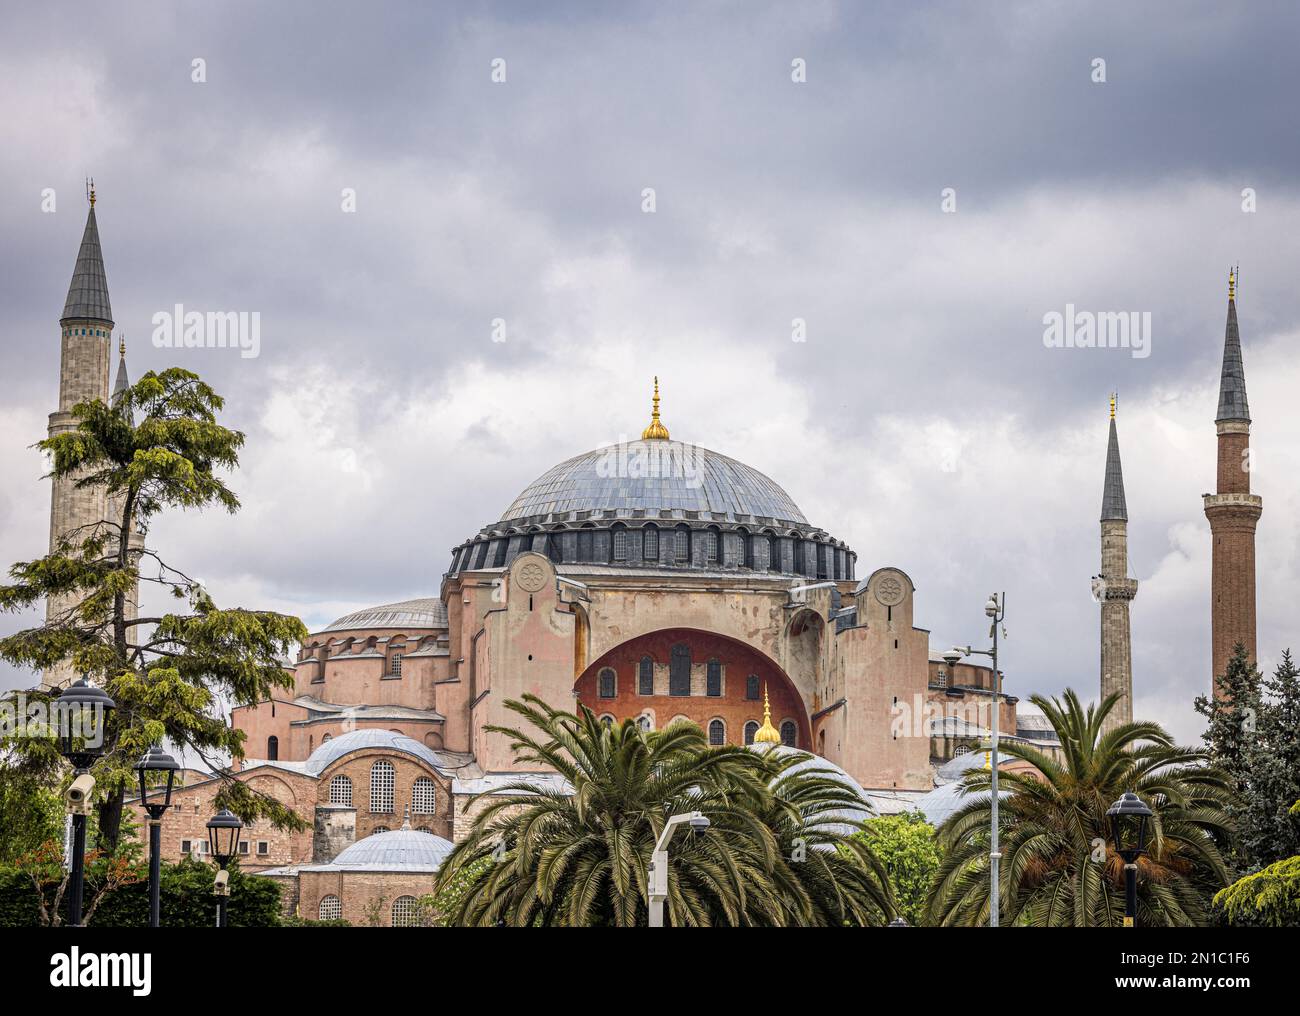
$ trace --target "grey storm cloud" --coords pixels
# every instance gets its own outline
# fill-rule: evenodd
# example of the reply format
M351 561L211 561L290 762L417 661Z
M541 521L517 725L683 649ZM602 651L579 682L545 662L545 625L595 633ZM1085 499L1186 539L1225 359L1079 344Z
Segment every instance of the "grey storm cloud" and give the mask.
M177 363L198 370L228 397L227 422L248 432L239 517L165 520L153 533L218 589L323 621L353 606L434 592L451 547L497 517L521 487L554 462L641 428L650 374L664 378L666 419L677 435L743 458L784 484L813 520L856 547L861 575L886 562L910 571L936 641L977 638L983 596L1006 587L1014 614L1007 669L1017 691L1096 685L1096 609L1086 592L1095 561L1106 394L1119 388L1135 574L1145 582L1133 613L1139 708L1178 711L1203 683L1208 636L1187 636L1188 616L1208 617L1208 538L1197 495L1212 482L1213 403L1228 263L1243 263L1242 327L1261 458L1261 654L1290 637L1271 610L1295 583L1294 472L1288 472L1287 338L1296 332L1300 138L1295 6L956 4L444 5L56 3L9 10L1 43L0 290L8 341L0 345L3 557L14 561L42 551L49 497L32 451L56 398L59 312L84 218L82 176L94 174L109 286L134 373ZM151 318L175 306L261 313L261 357L152 348ZM1045 348L1043 316L1066 308L1151 313L1152 354ZM57 213L40 209L45 188L58 192ZM793 59L806 61L806 84L790 80ZM491 81L494 59L505 60L506 83Z

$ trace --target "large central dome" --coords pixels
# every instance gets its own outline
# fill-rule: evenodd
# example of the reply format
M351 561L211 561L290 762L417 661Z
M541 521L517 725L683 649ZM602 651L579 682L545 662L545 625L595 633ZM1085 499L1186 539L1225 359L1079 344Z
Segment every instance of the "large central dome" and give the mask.
M658 382L656 378L651 419L640 439L599 448L556 464L527 486L496 521L454 549L449 575L506 567L523 552L543 553L556 563L590 575L594 566L626 574L629 569L723 572L743 571L836 580L853 578L855 556L848 546L809 522L790 496L772 479L744 463L696 445L673 440L660 417Z
M808 521L789 495L776 482L752 467L711 450L673 440L654 439L634 441L595 450L573 457L551 468L527 486L501 516L502 523L563 512L612 512L621 517L632 517L634 512L656 515L662 511L698 512L704 518L737 522L749 516L806 526Z

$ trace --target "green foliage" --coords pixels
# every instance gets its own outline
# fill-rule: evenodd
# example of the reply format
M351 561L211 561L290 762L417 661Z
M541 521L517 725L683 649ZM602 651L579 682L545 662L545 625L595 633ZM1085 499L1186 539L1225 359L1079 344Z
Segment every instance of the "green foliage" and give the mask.
M61 838L64 824L64 806L60 794L45 784L41 778L9 765L0 765L0 865L11 865L22 855L33 851L46 841Z
M351 927L351 923L342 918L325 920L303 918L294 916L281 918L280 925L284 927Z
M432 904L442 923L483 926L633 926L647 924L648 868L655 843L669 816L699 809L711 820L709 829L698 836L682 831L672 842L666 920L673 926L882 924L895 912L885 874L864 840L852 838L866 809L853 791L818 768L799 768L811 758L801 752L757 752L739 746L709 747L699 726L681 721L649 733L630 721L608 726L583 706L577 714L558 711L529 696L507 705L539 733L510 728L490 728L511 738L516 761L526 769L554 769L570 783L572 794L522 781L497 789L441 869Z
M12 584L0 586L0 610L21 611L54 597L70 604L41 625L0 639L0 657L18 666L44 669L63 660L100 681L118 705L108 725L105 754L93 768L99 799L99 844L112 853L119 841L123 797L134 783L133 764L150 745L166 741L215 768L216 758L243 759L243 735L226 724L228 706L255 703L293 682L278 661L308 633L298 619L266 611L218 608L202 586L166 563L153 547L142 548L125 535L147 536L151 521L165 511L219 506L233 513L240 505L220 474L235 467L244 436L215 422L223 400L194 374L175 368L145 375L110 406L96 400L73 407L76 428L38 443L53 459L51 476L106 490L115 516L66 534L50 555L11 567ZM248 821L265 820L292 831L306 828L302 819L272 798L229 779L216 801ZM54 787L64 766L50 737L10 737L0 747L13 753L16 768ZM184 607L157 617L130 618L128 598L138 583L157 583Z
M1227 924L1234 926L1267 927L1300 927L1300 856L1293 856L1275 863L1256 873L1248 875L1217 893L1214 899L1215 906L1222 914Z
M1127 722L1102 735L1102 721L1115 705L1117 695L1085 711L1073 690L1067 690L1062 700L1032 697L1050 720L1061 741L1061 761L1019 742L1002 745L1003 754L1029 762L1038 772L1001 772L1001 913L1004 923L1034 926L1119 926L1124 912L1123 865L1110 840L1106 809L1126 791L1135 791L1153 810L1147 854L1138 861L1138 924L1142 926L1201 926L1209 923L1210 895L1229 880L1223 851L1231 838L1231 786L1224 774L1207 764L1206 753L1176 746L1159 724ZM988 839L991 817L991 773L979 769L966 777L966 794L975 795L938 830L938 842L944 854L926 921L943 925L986 925L990 905Z
M912 927L923 924L926 906L940 862L940 852L936 842L934 829L918 811L868 819L861 834L887 872L899 911Z
M212 891L215 869L210 865L187 859L175 864L162 865L160 886L161 926L168 928L212 927L215 923L216 904ZM243 874L235 864L230 868L230 895L227 914L230 927L254 927L277 926L280 922L280 886L272 879ZM148 927L148 866L136 864L132 873L132 881L108 890L88 923L94 927ZM31 927L41 924L38 894L29 873L15 868L0 868L0 927ZM107 861L99 858L88 866L85 894L88 901L97 894L107 873ZM55 888L52 882L45 890L48 907L53 904ZM66 893L60 905L66 916Z

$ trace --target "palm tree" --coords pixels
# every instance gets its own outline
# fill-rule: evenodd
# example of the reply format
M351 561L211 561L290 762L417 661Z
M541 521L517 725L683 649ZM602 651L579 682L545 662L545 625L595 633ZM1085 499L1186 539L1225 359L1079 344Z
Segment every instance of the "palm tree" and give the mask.
M576 714L553 709L531 695L507 705L540 733L502 727L489 728L510 738L518 764L555 771L568 783L563 788L524 778L493 791L468 832L442 865L436 891L460 881L451 913L439 915L447 924L464 925L636 926L647 923L648 866L653 847L668 818L682 811L703 810L712 824L702 835L680 835L673 843L666 913L674 926L767 925L853 921L873 914L892 915L892 899L877 866L857 868L870 851L839 856L838 847L850 838L825 827L828 811L848 807L842 789L822 784L820 774L782 779L791 764L739 746L710 747L698 725L678 721L659 731L647 732L631 721L607 725L582 705ZM808 860L796 861L794 838L802 817Z
M1209 921L1209 896L1230 879L1223 852L1232 834L1227 811L1232 789L1223 775L1208 764L1206 753L1177 746L1158 723L1129 722L1102 734L1102 722L1118 700L1116 695L1085 711L1074 691L1068 689L1061 700L1033 696L1054 727L1061 741L1060 761L1028 745L1012 742L1001 746L1002 753L1032 764L1034 771L1001 772L1001 911L1007 923L1034 926L1116 926L1124 914L1123 863L1110 841L1106 809L1126 791L1135 791L1153 810L1147 854L1138 861L1138 925L1199 926ZM928 909L928 923L947 925L986 924L989 906L988 837L991 815L991 774L980 769L966 778L965 794L974 796L937 831L945 855Z

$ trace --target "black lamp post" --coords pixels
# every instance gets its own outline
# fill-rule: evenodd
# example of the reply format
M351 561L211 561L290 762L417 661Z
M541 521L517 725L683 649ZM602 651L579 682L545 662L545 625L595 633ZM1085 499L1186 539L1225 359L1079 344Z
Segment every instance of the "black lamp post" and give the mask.
M86 820L94 787L94 780L88 769L103 752L108 717L116 705L106 692L89 684L84 674L81 679L62 691L54 701L53 710L61 752L74 767L74 779L66 794L67 807L72 819L73 837L69 892L69 926L81 927L83 893Z
M150 898L150 927L160 927L160 833L161 821L170 804L176 773L180 767L175 759L156 744L147 751L135 766L138 774L141 804L149 816Z
M227 927L227 903L229 895L229 875L227 869L228 862L237 854L243 822L227 809L223 809L207 822L210 849L215 858L219 868L214 885L214 894L217 898L217 927L222 928Z
M1109 808L1107 814L1110 820L1112 836L1116 851L1125 861L1126 895L1124 927L1131 927L1135 925L1137 898L1137 859L1144 852L1148 823L1153 814L1150 808L1133 792L1127 792Z

